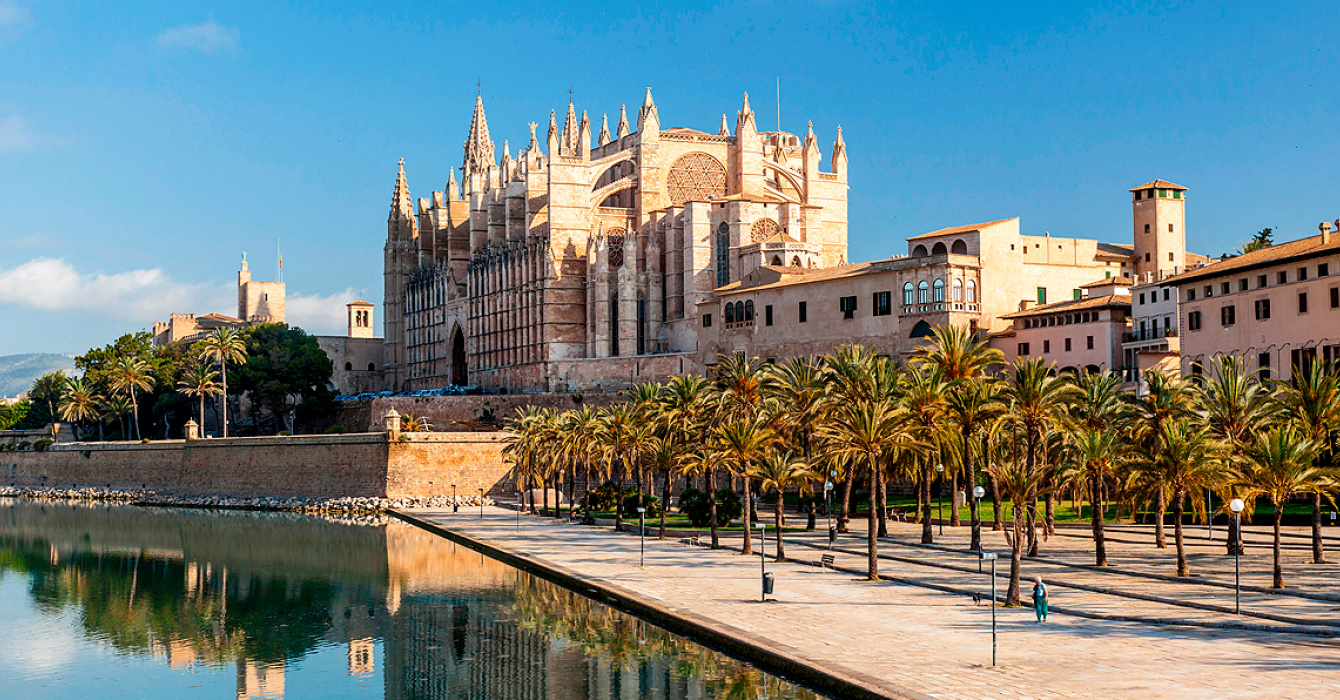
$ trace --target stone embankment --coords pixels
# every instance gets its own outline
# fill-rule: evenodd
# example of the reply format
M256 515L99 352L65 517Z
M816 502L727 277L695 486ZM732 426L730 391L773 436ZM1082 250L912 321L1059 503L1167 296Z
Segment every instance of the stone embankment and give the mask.
M170 490L140 489L6 487L0 487L0 496L44 500L131 503L138 505L164 507L266 510L321 514L381 513L394 509L417 508L480 507L480 497L475 495L389 498L369 497L250 497L246 496L178 494ZM482 503L487 506L495 505L491 498L485 497Z

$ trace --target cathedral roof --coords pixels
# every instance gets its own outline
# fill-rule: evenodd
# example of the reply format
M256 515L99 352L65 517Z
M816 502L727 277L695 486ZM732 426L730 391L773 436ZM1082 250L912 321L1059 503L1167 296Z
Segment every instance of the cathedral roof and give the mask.
M469 135L465 143L465 164L467 172L472 170L477 171L482 170L494 164L494 146L490 136L482 102L482 96L477 96L472 119Z

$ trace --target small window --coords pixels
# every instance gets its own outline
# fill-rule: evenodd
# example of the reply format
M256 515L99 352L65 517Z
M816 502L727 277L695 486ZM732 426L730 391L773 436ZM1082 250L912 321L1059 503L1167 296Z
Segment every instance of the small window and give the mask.
M702 322L702 327L707 328L712 327L712 314L708 313L703 315Z
M1330 295L1330 308L1335 309L1340 308L1340 287L1333 287L1329 289Z
M909 282L904 284L903 289L903 306L912 306L915 302L913 284Z
M1146 303L1145 298L1145 294L1141 293L1138 298L1138 305L1143 305Z
M959 303L963 302L963 280L955 278L951 284L951 300L955 303Z
M977 286L975 280L968 280L966 284L966 303L973 304L977 303Z
M933 284L933 303L943 303L945 300L945 282L941 279L936 279Z
M1170 252L1168 254L1168 260L1169 262L1173 262L1175 261L1174 257L1174 253Z
M891 315L891 292L884 291L873 293L873 300L874 316L886 316Z
M1227 305L1222 307L1221 308L1221 326L1229 326L1235 324L1235 305Z
M370 372L375 371L375 364L373 363L369 363L366 370Z
M1287 271L1279 271L1277 274L1277 284L1287 284Z
M1248 291L1249 287L1247 278L1244 278L1239 281L1239 291Z
M1257 281L1257 288L1264 288L1268 286L1268 276L1263 274L1258 276Z
M917 304L928 304L930 300L929 284L924 280L918 283L917 292Z
M1324 277L1329 276L1329 267L1327 263L1322 263L1318 265L1318 271L1317 273L1318 277Z
M1147 263L1151 261L1151 254L1147 252L1146 252L1144 258L1145 256L1145 262Z
M1030 350L1029 343L1018 343L1017 352L1018 356L1027 356L1030 354Z
M1307 269L1306 267L1300 267L1297 271L1297 281L1303 281L1308 278Z
M344 367L345 371L352 371L352 363L348 362L346 362Z
M765 305L765 326L773 326L773 305Z
M754 305L751 299L744 303L743 319L742 320L746 322L752 322L754 319Z
M1089 351L1094 349L1094 337L1091 335L1086 337L1086 347Z
M1167 288L1162 289L1163 301L1170 301L1170 290Z
M1071 352L1071 338L1064 338L1064 348L1066 352Z
M1073 300L1078 301L1082 299L1082 293L1083 295L1082 289L1078 288L1073 289Z
M1308 296L1306 292L1298 293L1298 311L1300 314L1304 314L1308 313Z
M844 319L852 319L857 308L857 297L853 296L845 296L840 298L839 307Z
M1192 376L1199 377L1203 375L1204 371L1203 364L1198 361L1194 361L1191 365L1191 372Z
M1270 378L1271 369L1270 354L1269 352L1258 353L1258 374L1261 379L1266 379Z
M1205 285L1204 290L1204 295L1207 299L1213 297L1213 285Z
M1168 225L1168 232L1173 234L1174 230L1174 226L1171 222Z
M1187 329L1193 331L1197 331L1201 329L1201 322L1202 316L1200 311L1193 311L1187 313Z
M1231 291L1231 286L1229 282L1221 282L1221 294L1228 295Z
M1172 193L1172 198L1175 199L1181 199L1182 197L1182 192L1179 190L1173 190Z
M1145 224L1144 231L1146 233L1151 233L1151 225L1149 224Z
M735 304L727 303L724 308L724 322L729 325L737 321L735 309Z
M1050 340L1043 340L1043 353L1045 354L1050 353Z
M1188 288L1186 295L1186 301L1194 301L1196 298L1196 293L1194 288Z
M1255 312L1255 316L1257 320L1266 320L1270 318L1270 299L1261 299L1254 302Z
M1036 289L1037 297L1037 305L1045 305L1047 302L1047 289L1044 287L1039 287Z
M798 304L798 323L807 323L807 303L801 300Z

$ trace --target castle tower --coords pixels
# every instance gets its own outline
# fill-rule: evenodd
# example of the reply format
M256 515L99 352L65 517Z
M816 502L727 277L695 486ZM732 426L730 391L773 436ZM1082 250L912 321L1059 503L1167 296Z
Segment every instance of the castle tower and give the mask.
M372 325L372 312L374 305L368 302L360 301L347 303L348 337L353 338L369 338L374 337Z
M256 282L252 280L248 264L244 256L238 274L238 318L251 324L272 323L286 323L286 295L284 282Z
M1142 280L1151 273L1156 280L1160 272L1184 268L1186 244L1185 223L1185 212L1186 188L1163 180L1155 180L1131 189L1133 206L1134 250L1136 258L1136 275Z

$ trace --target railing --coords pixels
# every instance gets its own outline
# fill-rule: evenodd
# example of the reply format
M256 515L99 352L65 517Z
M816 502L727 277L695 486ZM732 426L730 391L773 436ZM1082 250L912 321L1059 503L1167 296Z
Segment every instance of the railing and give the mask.
M1124 342L1134 342L1158 340L1178 337L1178 333L1177 329L1164 329L1157 332L1151 329L1146 329L1124 333L1123 338Z

